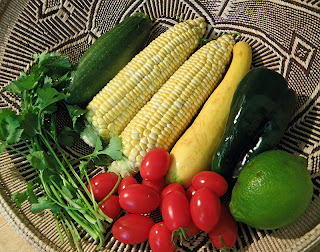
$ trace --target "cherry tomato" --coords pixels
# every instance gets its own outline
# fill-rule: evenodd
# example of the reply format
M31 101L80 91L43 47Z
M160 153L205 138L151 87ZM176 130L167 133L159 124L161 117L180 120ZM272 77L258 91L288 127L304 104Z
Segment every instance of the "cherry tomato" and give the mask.
M121 208L119 202L119 196L115 195L111 195L110 197L101 204L99 206L100 208L103 212L105 214L109 217L113 219L115 219L120 214Z
M221 215L219 220L216 226L208 234L210 239L213 244L217 249L221 249L223 247L220 239L219 235L221 235L226 246L226 247L231 248L235 245L238 234L238 229L237 224L230 212L228 208L224 205L222 205L221 208Z
M114 238L123 243L132 245L144 242L148 240L149 233L152 227L155 223L152 219L146 216L138 214L130 214L123 216L116 220L113 225L111 230Z
M212 230L219 220L220 216L221 208L221 203L219 197L213 192L207 188L198 189L191 199L190 204L190 210L193 222L199 229L208 233L208 232Z
M119 197L120 206L126 211L131 212L129 213L144 214L149 213L153 211L159 207L160 199L159 193L157 192L152 188L148 186L140 184L132 184L124 189L120 194Z
M190 238L196 235L202 231L196 226L192 220L192 218L187 228L187 232L189 236L190 234Z
M153 252L174 252L177 247L176 244L174 247L171 238L171 232L162 221L154 225L151 229L149 233L149 243L150 247Z
M166 181L165 177L163 177L158 180L149 180L143 179L142 182L143 185L146 185L153 188L154 189L160 194L162 191L166 186Z
M177 183L173 183L168 185L162 190L162 191L160 195L160 206L161 208L162 201L164 197L168 194L173 191L178 191L185 195L186 195L185 188L184 190L183 186Z
M156 148L151 150L146 154L141 163L140 170L140 174L142 178L150 180L157 180L165 176L169 169L171 160L170 161L170 156L168 152L164 149L160 148Z
M228 184L226 180L222 176L217 173L210 171L202 171L195 175L192 180L192 186L193 186L195 190L197 190L203 187L207 187L208 188L214 192L220 197L224 195L227 191L228 187Z
M179 191L183 194L185 195L185 190L182 185L181 185L177 183L173 183L168 185L162 190L161 194L161 198L165 198L163 197L165 196L169 193L173 191Z
M192 185L188 187L186 191L186 195L189 201L190 201L192 197L195 193L196 191Z
M105 172L107 173L101 173L95 176L90 180L90 184L91 184L94 197L96 201L100 201L104 199L111 191L117 183L118 177L116 174L109 172ZM91 192L90 187L88 183L87 189ZM114 193L118 192L117 191L116 189Z
M129 176L130 177L126 177L121 180L118 187L118 194L120 194L123 189L132 184L138 184L137 180L133 177Z
M161 208L162 217L165 224L171 232L176 230L180 228L187 228L189 225L191 220L191 216L190 211L189 202L185 194L182 193L178 191L173 191L165 195L165 196L162 201Z

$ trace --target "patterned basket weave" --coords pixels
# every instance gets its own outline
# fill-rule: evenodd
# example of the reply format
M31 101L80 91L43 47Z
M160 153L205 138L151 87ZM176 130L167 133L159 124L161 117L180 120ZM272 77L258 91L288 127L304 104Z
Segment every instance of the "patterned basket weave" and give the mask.
M285 77L290 85L299 95L298 107L289 128L278 147L293 153L297 153L307 158L314 187L313 199L309 208L300 219L288 227L272 231L257 230L239 223L239 237L233 251L306 251L320 242L320 145L320 100L319 96L320 72L320 1L298 1L285 0L281 1L219 0L138 0L134 1L126 0L113 1L109 0L82 0L78 1L64 0L34 0L29 2L21 0L1 0L0 5L0 85L1 89L15 79L23 69L32 63L32 55L46 50L57 51L69 56L72 62L76 62L82 54L100 35L131 14L138 11L147 13L154 22L153 37L164 31L169 27L178 22L180 18L186 19L201 16L205 17L209 25L207 38L227 32L239 32L237 39L247 41L253 49L253 66L264 66L277 71ZM0 206L9 221L21 235L38 251L71 251L68 242L61 245L51 213L31 214L28 204L24 204L20 210L11 200L12 193L23 191L26 186L25 182L34 178L35 172L22 157L12 152L8 151L0 156ZM103 251L150 251L147 243L131 246L124 245L115 240L108 229ZM214 249L207 236L200 233L193 245L186 243L177 251L213 251ZM7 92L0 92L0 108L10 108L16 111L20 106L15 97ZM96 244L85 234L82 240L84 251L95 251ZM78 148L67 150L70 155L78 155L83 146L77 146ZM26 151L25 145L17 146L21 151Z

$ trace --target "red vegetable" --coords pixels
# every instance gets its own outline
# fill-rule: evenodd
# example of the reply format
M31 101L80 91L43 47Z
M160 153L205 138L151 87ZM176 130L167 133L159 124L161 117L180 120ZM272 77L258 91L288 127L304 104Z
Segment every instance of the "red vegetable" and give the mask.
M191 216L190 211L189 202L186 196L182 193L178 191L173 191L165 195L165 196L162 200L161 209L162 217L165 224L171 232L176 230L180 228L187 228L189 225L191 220Z
M196 235L200 232L202 231L196 226L192 220L192 218L187 228L187 233L188 233L190 237L192 237Z
M185 191L183 187L183 186L177 183L173 183L168 185L162 190L161 195L161 199L162 199L169 193L173 191L178 191L185 195Z
M207 188L198 189L191 199L190 204L190 210L193 222L199 229L208 233L213 229L218 222L220 217L221 209L221 205L219 197L213 192Z
M150 180L157 180L165 176L169 169L171 160L170 161L170 156L168 152L164 149L160 148L156 148L149 151L143 159L141 163L140 170L140 174L142 178Z
M186 191L186 195L189 201L190 201L192 197L195 193L196 191L192 185L188 187Z
M148 240L149 233L152 227L155 223L152 219L146 216L137 214L128 214L117 219L114 223L112 227L112 233L115 238L119 241L123 243L132 245L144 242Z
M221 213L220 218L217 224L209 233L209 237L214 246L218 249L224 248L223 247L223 245L219 236L222 238L227 248L231 248L235 245L238 234L238 229L237 224L230 212L228 208L224 205L222 205L221 208Z
M123 189L130 185L134 184L138 184L137 180L133 177L129 176L130 177L126 177L121 180L118 187L118 194L120 194Z
M91 187L92 185L92 190L94 197L96 201L100 201L104 199L111 191L117 183L118 177L116 174L107 172L105 173L101 173L93 177L90 181ZM90 192L91 192L89 183L87 187L89 191ZM118 192L117 191L116 189L114 193Z
M162 191L160 195L160 209L161 207L162 201L165 196L171 192L176 191L178 191L185 195L186 195L186 193L184 189L181 184L176 183L172 183L172 184L167 185Z
M217 173L210 171L202 171L195 175L192 180L192 185L195 190L205 187L211 190L216 193L219 197L223 196L227 191L228 187L228 184L226 180L222 176Z
M174 252L177 246L172 244L171 237L171 232L162 221L154 225L151 229L149 233L149 243L150 247L153 252Z
M146 185L153 188L154 189L160 194L162 191L166 186L166 181L165 177L163 177L157 180L149 180L143 179L142 182L143 185Z
M151 212L158 208L160 203L160 197L158 192L157 192L152 188L148 186L140 184L132 184L124 189L120 194L119 197L120 206L125 210L131 213L142 214L150 213Z
M120 214L121 208L119 202L119 197L116 195L111 195L110 197L101 204L99 206L103 213L107 215L109 217L113 219L115 219Z

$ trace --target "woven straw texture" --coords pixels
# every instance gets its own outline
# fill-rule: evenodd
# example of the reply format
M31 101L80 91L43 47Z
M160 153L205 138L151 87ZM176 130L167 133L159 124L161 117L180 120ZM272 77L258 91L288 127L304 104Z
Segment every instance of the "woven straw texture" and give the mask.
M309 208L300 219L288 227L272 231L258 230L239 223L239 236L233 251L306 251L320 242L320 118L320 38L319 34L320 20L320 1L303 0L299 1L283 0L279 1L219 0L117 0L81 0L77 1L65 0L35 0L31 1L17 0L1 0L0 6L0 89L6 86L19 75L20 71L32 64L32 55L46 50L59 51L63 54L69 56L72 62L76 62L86 49L102 34L126 17L137 11L148 13L154 23L153 32L154 37L179 21L180 17L184 19L203 16L209 24L207 38L223 33L238 32L237 39L247 41L253 49L253 66L265 66L282 74L299 96L298 108L278 148L304 156L308 159L308 166L314 186L313 200ZM36 173L20 155L8 151L0 155L0 206L9 221L17 231L38 251L72 251L67 242L61 245L51 213L44 211L39 214L32 214L27 203L18 209L11 199L13 193L23 191L26 187L26 181L32 180ZM147 243L131 246L122 244L115 240L108 229L103 251L150 251ZM214 251L214 248L206 235L200 233L193 245L186 243L178 248L178 251ZM10 108L15 111L20 107L15 97L7 92L0 92L0 108ZM84 236L82 242L84 251L95 251L96 244L88 237ZM83 146L67 151L70 155L81 155L80 151ZM22 151L26 151L26 146L15 146Z

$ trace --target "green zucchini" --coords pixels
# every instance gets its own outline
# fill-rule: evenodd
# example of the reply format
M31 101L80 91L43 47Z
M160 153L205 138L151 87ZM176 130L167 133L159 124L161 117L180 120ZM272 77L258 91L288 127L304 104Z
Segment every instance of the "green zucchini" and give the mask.
M92 98L126 65L132 58L144 48L149 38L152 26L152 23L150 19L146 14L136 13L121 22L97 39L83 55L79 60L74 70L71 75L71 82L64 90L70 94L65 103L78 105L82 107L87 105Z

